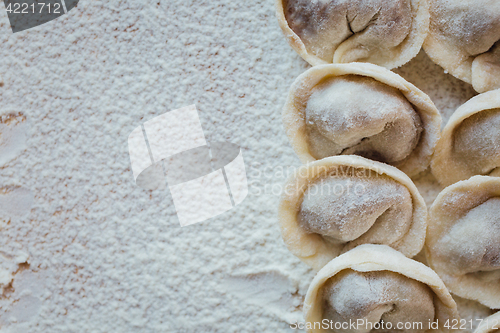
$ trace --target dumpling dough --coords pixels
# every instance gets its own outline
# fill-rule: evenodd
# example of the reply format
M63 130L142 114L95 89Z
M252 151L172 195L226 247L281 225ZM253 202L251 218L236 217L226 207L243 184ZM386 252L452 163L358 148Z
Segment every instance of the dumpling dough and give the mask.
M498 312L484 319L476 329L473 333L499 333L500 331L500 312Z
M500 89L476 96L456 110L447 123L438 142L433 160L431 164L433 174L442 185L446 186L458 181L467 179L474 175L481 175L500 176Z
M413 151L419 142L421 133L423 129L420 118L406 98L397 90L371 78L352 75L347 75L326 79L313 88L305 109L306 121L310 150L313 156L318 159L341 154L349 155L354 154L389 163L397 163L408 157Z
M305 298L304 309L306 323L311 327L316 323L333 323L333 329L317 329L308 329L307 332L354 332L358 333L373 332L430 332L429 323L438 321L440 326L437 332L446 332L444 325L447 320L459 319L456 304L437 274L421 263L407 258L400 253L386 246L380 245L364 244L334 259L318 272L311 284ZM355 330L341 327L342 323L359 323ZM385 329L375 329L383 319ZM412 323L407 327L397 327L398 323Z
M279 220L283 238L289 250L307 264L318 270L338 255L361 244L369 243L389 245L411 258L419 253L423 246L425 238L427 211L424 201L412 181L402 172L391 166L356 156L335 156L314 162L302 167L290 178L285 186L279 209Z
M428 168L437 141L439 137L441 116L429 97L398 75L381 67L370 64L341 64L317 66L307 71L296 79L290 90L287 102L283 110L283 120L286 132L295 151L303 163L330 156L354 154L396 166L411 177Z
M500 178L485 176L474 176L468 180L459 182L444 189L438 196L430 209L430 213L426 244L426 252L429 265L438 273L452 293L464 298L477 301L491 308L500 308Z
M481 93L486 91L500 88L500 2L496 0L431 0L430 5L431 20L429 34L424 43L424 49L432 60L454 76L472 85L475 90Z
M395 0L391 1L371 0L277 0L277 14L279 23L290 45L312 66L331 63L370 62L391 69L401 66L413 58L419 51L428 32L429 22L429 7L426 0Z

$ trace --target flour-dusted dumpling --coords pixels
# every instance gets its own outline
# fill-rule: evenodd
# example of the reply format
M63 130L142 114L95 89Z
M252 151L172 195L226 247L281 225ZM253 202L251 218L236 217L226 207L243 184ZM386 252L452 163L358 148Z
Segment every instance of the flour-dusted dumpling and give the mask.
M438 196L430 209L429 224L427 233L426 248L427 259L429 264L443 280L452 293L464 298L477 301L491 308L500 308L500 178L485 176L474 176L468 180L459 182L444 189Z
M426 0L394 0L390 1L378 0L277 0L277 15L279 23L289 43L301 57L312 65L331 63L366 62L377 64L390 69L401 66L413 58L419 51L428 32L429 20L429 7Z
M315 269L319 269L338 255L361 244L368 243L389 245L411 258L419 253L423 246L425 238L427 211L424 201L412 181L401 171L388 165L356 156L335 156L312 162L298 169L286 183L279 207L279 220L283 239L289 250L300 259Z
M376 65L355 63L357 64L336 64L316 66L310 69L297 78L290 90L288 98L283 110L283 119L285 130L295 151L303 163L330 156L341 155L358 155L396 166L411 177L428 168L440 132L441 116L429 97L397 74Z
M500 3L496 0L430 0L430 7L431 18L429 34L424 43L424 49L432 60L454 76L466 82L471 83L476 91L481 92L500 88Z
M380 245L364 244L334 259L321 269L314 278L305 297L304 310L307 332L313 333L320 332L424 332L429 331L446 332L445 324L459 319L456 304L438 275L428 267L407 257L387 246Z
M484 319L476 329L473 333L500 333L500 312L498 312Z
M476 96L456 110L449 120L442 133L437 145L433 160L431 164L433 174L441 184L446 186L458 181L467 179L474 175L481 175L500 176L500 89Z

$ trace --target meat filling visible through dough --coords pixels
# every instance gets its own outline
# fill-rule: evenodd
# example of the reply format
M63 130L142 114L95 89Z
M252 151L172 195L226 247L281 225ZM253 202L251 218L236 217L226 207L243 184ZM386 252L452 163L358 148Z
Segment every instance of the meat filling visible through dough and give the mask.
M453 135L454 141L453 150L457 158L467 165L472 174L488 175L496 171L500 166L500 109L493 109L487 111L479 112L464 120L455 131Z
M302 40L307 50L327 62L332 62L337 48L345 41L351 38L355 38L358 46L343 55L342 62L362 61L369 56L371 49L388 49L396 47L403 42L410 32L413 18L410 0L397 0L391 1L373 0L288 0L285 5L285 16L289 26Z
M352 321L357 322L360 318L366 323L355 330L344 329L334 331L338 332L421 332L426 331L429 322L434 321L435 311L432 291L427 285L396 273L387 271L361 272L346 270L326 282L322 289L324 305L323 318L342 323ZM411 323L411 329L397 329L398 323ZM369 329L383 320L385 324L385 330L379 329ZM387 329L390 324L393 329Z
M489 51L500 38L500 4L495 0L472 0L450 1L436 0L438 1L431 1L431 14L434 18L431 24L431 29L437 30L448 39L454 42L454 44L470 56L476 56Z
M412 196L406 187L387 177L376 174L372 177L343 175L338 174L326 177L318 180L305 191L298 217L298 221L307 232L321 234L330 242L340 244L356 241L357 244L362 243L391 244L402 238L409 229L412 222L413 211Z
M487 281L494 281L498 282L500 278L500 198L495 197L472 209L460 219L456 223L450 230L437 244L435 250L436 255L440 256L447 265L449 270L454 274L460 275L465 274L474 274L475 276Z
M442 46L430 52L441 59L442 65L453 74L472 83L475 90L481 92L500 88L500 3L496 0L462 0L458 1L438 0L432 0L430 4L431 17L430 34L438 41L444 42Z
M420 117L415 111L413 107L399 91L371 78L347 75L339 77L328 78L314 88L306 107L306 118L309 146L312 155L317 159L342 154L353 154L387 163L395 163L403 160L411 154L419 142L423 128Z

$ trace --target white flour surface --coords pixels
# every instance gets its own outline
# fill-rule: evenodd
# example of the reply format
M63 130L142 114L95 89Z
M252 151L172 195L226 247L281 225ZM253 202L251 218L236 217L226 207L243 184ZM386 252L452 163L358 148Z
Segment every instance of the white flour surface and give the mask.
M177 0L147 2L136 0L111 1L81 0L77 7L58 20L12 35L5 9L0 3L0 73L3 83L0 89L0 230L0 333L66 332L293 332L288 323L302 319L301 302L314 273L285 249L277 223L278 194L288 173L300 165L288 142L281 123L281 109L291 82L309 67L287 44L275 18L273 1ZM248 197L234 209L202 223L180 228L169 190L148 191L134 185L126 138L135 127L159 114L191 104L197 105L207 141L228 141L242 146L250 187ZM446 74L422 52L414 60L396 71L429 94L446 120L456 108L475 94L470 86ZM429 173L419 176L417 185L430 205L440 189ZM458 301L464 318L483 317L492 312L472 302Z

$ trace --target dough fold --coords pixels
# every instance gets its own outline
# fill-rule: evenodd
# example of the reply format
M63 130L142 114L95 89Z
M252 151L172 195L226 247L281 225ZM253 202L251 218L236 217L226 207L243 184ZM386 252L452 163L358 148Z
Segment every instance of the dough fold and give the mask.
M336 155L358 155L395 166L411 176L423 171L429 166L435 145L439 137L441 118L439 113L429 97L395 73L373 64L355 64L325 65L314 67L297 78L290 90L287 102L283 110L283 123L292 146L303 163Z
M475 90L480 93L500 88L500 3L495 0L431 0L430 5L430 24L429 33L423 45L424 49L432 60L454 76L472 85Z
M310 163L300 168L288 180L285 186L279 209L279 221L284 241L290 251L314 269L319 269L332 259L358 245L367 243L389 245L411 258L419 253L423 246L425 238L427 211L424 201L412 181L401 171L388 165L356 156L334 156Z
M485 176L475 176L465 181L461 181L444 189L438 196L430 209L429 222L426 244L426 252L428 263L443 280L452 293L464 298L477 301L491 308L500 309L500 178Z
M476 329L473 333L496 333L500 332L500 312L498 312L484 319Z
M413 58L419 51L427 35L429 27L429 6L426 0L397 0L391 1L371 0L276 0L278 21L290 45L312 66L331 63L369 62L391 69L401 66Z
M432 172L437 179L442 185L446 186L461 180L467 179L474 175L481 175L500 176L500 90L494 90L474 97L456 110L447 123L436 146L436 150L431 164Z
M321 269L314 278L307 292L304 304L304 317L312 329L306 330L310 333L325 332L353 333L382 332L424 332L431 331L428 323L439 322L437 332L448 332L444 325L447 320L459 319L456 304L438 275L428 267L403 255L389 247L382 245L364 244L334 259ZM315 323L328 323L327 327L318 325L314 328ZM356 323L354 327L349 323Z

